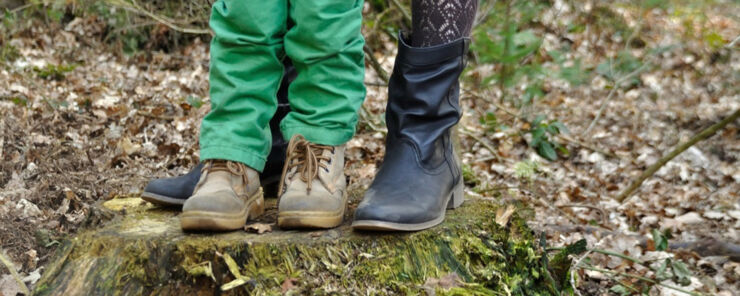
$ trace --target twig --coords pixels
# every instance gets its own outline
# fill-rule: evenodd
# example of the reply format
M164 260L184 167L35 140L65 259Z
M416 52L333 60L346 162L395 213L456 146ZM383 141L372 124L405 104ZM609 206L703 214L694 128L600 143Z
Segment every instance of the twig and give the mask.
M591 130L594 126L596 122L600 119L607 104L611 99L619 88L622 83L636 75L640 73L651 63L645 61L645 63L630 73L629 73L615 81L612 88L602 103L595 117L591 122L587 128L581 135L587 135Z
M210 30L194 28L190 28L184 27L177 25L174 21L166 19L166 18L155 14L139 6L135 0L131 0L131 4L122 0L107 0L108 3L118 6L135 13L142 14L149 17L170 28L176 31L192 34L211 35L212 33Z
M736 109L732 114L721 121L703 130L688 141L681 144L669 153L652 165L641 175L626 189L619 194L615 199L621 203L626 202L632 193L641 186L641 185L646 179L650 177L665 164L684 151L698 142L711 136L731 122L735 121L740 115L740 109Z
M404 20L407 25L409 25L412 23L412 19L409 12L402 6L398 0L391 0L391 1L401 12L403 16Z
M724 47L728 48L732 48L740 39L740 35L738 36L731 42Z
M588 208L593 209L598 211L602 221L602 225L606 225L608 221L607 220L607 216L605 210L600 207L594 205L582 204L564 204L566 205L561 205L558 207L577 207Z
M369 61L371 66L375 71L379 77L380 78L387 84L389 81L389 76L380 63L374 56L372 50L369 46L365 45L362 50L364 50L366 59Z
M137 110L136 114L140 115L157 119L166 120L172 121L178 118L176 116L172 116L158 115L148 112L141 110Z
M20 11L32 6L36 4L37 3L29 3L15 8L9 11L10 14L14 14Z
M470 89L463 89L464 91L468 93L474 97L481 99L486 100L493 105L499 109L512 116L519 119L524 120L524 118L516 112L509 109L501 104L498 103L493 100L488 98L482 94Z
M622 159L615 154L596 147L587 143L582 142L572 138L563 134L558 134L557 137L568 142L579 146L602 154L606 156L613 158ZM522 116L518 114L514 111L493 100L488 100L490 103L500 110L518 119L526 122L527 120ZM486 97L479 93L475 91L467 89L464 89L464 91L475 97L482 99L487 99Z
M605 150L599 148L589 144L570 137L563 134L558 134L557 136L558 138L570 143L595 152L602 154L611 158L621 159L622 158L615 154Z
M371 129L377 132L380 132L386 135L388 131L387 128L382 127L383 123L382 121L376 122L377 118L377 116L371 113L363 103L359 112L360 119L364 122L366 122Z
M694 296L702 296L702 294L686 290L681 288L668 285L646 277L631 274L603 269L591 266L583 265L576 266L585 269L604 273L621 276L629 277L641 280L670 289L674 290Z
M0 247L0 260L6 267L15 280L22 291L20 291L26 295L31 295L30 291L18 274L13 263L9 260L5 254L5 253Z
M644 266L649 268L652 269L652 267L651 267L643 261L639 259L619 253L607 250L601 249L593 248L589 250L589 251L606 255L618 257ZM551 247L546 249L548 250L546 251L558 251L564 249L563 247Z
M576 286L575 277L576 273L574 269L581 265L581 262L588 256L592 253L595 248L601 245L604 241L612 236L612 234L610 234L606 236L601 238L594 246L594 248L589 249L583 254L578 257L575 262L569 269L570 278L569 281L574 291L579 295L581 295Z
M493 157L498 161L500 161L500 156L499 158L498 153L494 147L486 140L477 136L471 131L464 127L460 130L461 133L470 137L474 139L482 145L488 150L491 152Z

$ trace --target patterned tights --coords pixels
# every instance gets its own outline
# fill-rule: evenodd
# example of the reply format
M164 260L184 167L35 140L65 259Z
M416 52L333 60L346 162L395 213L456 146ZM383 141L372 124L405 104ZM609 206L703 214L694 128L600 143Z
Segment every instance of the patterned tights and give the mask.
M466 37L470 35L476 12L479 0L412 0L412 30L411 45L415 47L427 47L440 44L448 43L462 37Z

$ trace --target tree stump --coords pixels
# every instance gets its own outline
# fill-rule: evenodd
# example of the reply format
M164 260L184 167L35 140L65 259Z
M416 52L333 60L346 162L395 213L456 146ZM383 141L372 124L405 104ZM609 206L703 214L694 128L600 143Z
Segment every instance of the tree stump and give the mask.
M496 207L490 201L469 200L460 208L449 211L443 224L428 230L412 233L365 233L352 231L350 226L352 206L342 226L332 230L312 231L281 230L272 224L272 231L260 234L243 231L224 233L183 233L180 228L176 210L159 208L137 198L118 198L103 203L102 207L118 212L113 219L100 227L83 231L65 241L46 270L35 291L39 295L209 295L213 294L254 295L287 293L300 294L429 294L435 292L511 295L548 293L541 247L534 244L534 235L516 213L505 228L495 223ZM275 199L267 199L268 213L260 219L263 223L274 223L276 218Z

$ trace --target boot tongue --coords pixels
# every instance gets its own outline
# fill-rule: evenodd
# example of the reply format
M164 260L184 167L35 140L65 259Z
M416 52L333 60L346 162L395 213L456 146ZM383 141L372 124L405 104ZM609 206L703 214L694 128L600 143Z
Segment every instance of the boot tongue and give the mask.
M231 177L231 173L224 171L217 171L213 172L208 172L205 182L202 187L201 190L205 192L212 192L221 191L225 189L232 189L231 184L232 185L230 181Z
M220 191L226 189L232 189L232 183L231 181L234 174L225 162L218 161L213 163L211 167L207 169L207 174L205 182L202 189L206 192L211 192Z

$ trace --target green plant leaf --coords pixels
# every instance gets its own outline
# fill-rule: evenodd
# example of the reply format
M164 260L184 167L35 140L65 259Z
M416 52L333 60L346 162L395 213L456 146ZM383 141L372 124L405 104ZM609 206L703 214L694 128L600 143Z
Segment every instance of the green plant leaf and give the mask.
M670 259L663 260L663 263L655 270L656 278L657 279L661 281L670 278L670 274L668 274L667 269Z
M677 260L671 260L671 270L672 270L675 282L676 282L684 286L691 284L691 279L692 274L686 265L686 264L681 261Z
M624 296L627 295L631 295L632 293L632 291L626 287L620 284L619 284L610 288L609 291L610 291L616 294Z
M555 280L562 284L566 282L568 278L567 274L572 262L570 255L577 255L581 254L586 251L587 247L587 242L584 238L572 244L568 245L557 253L549 262L548 268L550 272Z
M537 150L538 154L547 159L551 161L557 160L557 154L552 145L549 141L541 141L537 147Z
M662 233L658 230L654 228L651 232L653 237L653 240L655 244L655 247L656 251L664 251L667 249L668 245L668 238Z
M559 132L560 133L567 134L569 133L569 129L561 122L556 120L552 122L551 121L550 126L556 127Z
M201 98L194 96L189 96L187 97L186 98L186 103L197 109L201 107L203 104L203 102Z

